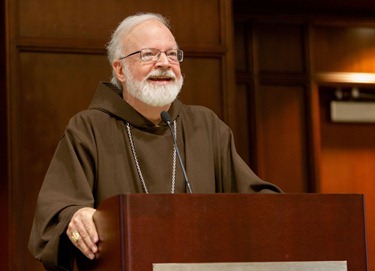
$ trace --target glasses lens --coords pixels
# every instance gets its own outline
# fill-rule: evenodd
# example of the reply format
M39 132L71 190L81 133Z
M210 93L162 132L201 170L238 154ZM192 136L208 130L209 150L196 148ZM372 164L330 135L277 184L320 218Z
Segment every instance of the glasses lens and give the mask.
M183 51L181 50L177 50L177 58L179 62L182 62L183 60Z
M140 53L140 57L142 61L157 61L158 57L159 59L160 50L156 49L142 49Z
M182 50L172 49L167 51L166 50L166 54L169 59L174 62L181 62L183 59L183 52Z
M152 48L148 48L146 49L142 49L140 52L140 57L142 61L158 61L159 58L162 51ZM183 58L183 52L182 50L172 49L171 50L165 51L165 53L169 60L173 62L182 62Z

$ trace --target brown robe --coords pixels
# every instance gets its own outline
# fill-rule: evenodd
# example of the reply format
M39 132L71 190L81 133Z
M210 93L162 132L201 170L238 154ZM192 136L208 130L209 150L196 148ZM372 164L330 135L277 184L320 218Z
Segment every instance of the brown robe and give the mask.
M132 135L141 172L150 193L171 193L173 154L173 141L170 130L163 122L157 127L137 112L121 98L121 91L107 83L100 83L88 109L77 114L71 119L57 148L45 177L38 199L36 212L29 242L29 249L36 258L42 261L48 270L72 270L74 247L70 242L65 233L68 224L73 214L80 208L88 206L95 208L105 199L115 195L129 193L144 193L136 168L126 128L126 122L130 122ZM177 141L193 193L258 193L281 192L279 188L258 178L236 152L231 130L210 110L201 106L186 106L176 99L169 111L172 121L177 120ZM186 187L180 166L177 159L175 193L186 193Z

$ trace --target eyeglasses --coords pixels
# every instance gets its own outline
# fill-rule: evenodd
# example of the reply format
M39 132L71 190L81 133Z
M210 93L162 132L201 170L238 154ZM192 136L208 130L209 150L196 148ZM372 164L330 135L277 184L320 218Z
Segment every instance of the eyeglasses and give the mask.
M178 49L172 49L164 51L158 50L160 49L150 48L145 48L127 55L119 58L119 60L121 60L129 57L130 56L140 53L140 59L145 62L151 61L155 62L159 60L161 53L164 53L171 62L182 62L183 60L183 51Z

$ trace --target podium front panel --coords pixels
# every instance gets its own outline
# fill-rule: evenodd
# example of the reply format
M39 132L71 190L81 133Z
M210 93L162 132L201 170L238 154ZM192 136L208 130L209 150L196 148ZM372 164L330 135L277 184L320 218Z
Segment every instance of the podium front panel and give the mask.
M363 195L327 194L181 194L174 195L139 194L118 195L105 201L98 209L94 217L100 237L99 250L96 260L90 261L80 257L78 261L79 270L104 270L151 271L153 263L204 263L227 262L266 262L299 261L347 261L348 271L365 271L367 267Z

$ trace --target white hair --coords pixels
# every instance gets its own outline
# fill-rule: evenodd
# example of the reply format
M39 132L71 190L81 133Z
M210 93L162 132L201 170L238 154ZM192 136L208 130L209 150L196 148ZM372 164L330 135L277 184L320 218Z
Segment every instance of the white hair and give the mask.
M124 19L113 33L109 42L107 46L107 54L110 65L122 56L122 52L127 45L122 43L123 37L130 33L135 27L144 22L150 20L157 20L164 24L169 30L170 28L169 21L163 16L159 14L155 13L138 13L128 17ZM112 77L111 82L117 86L118 88L122 89L121 83L118 79L114 70L112 70Z

